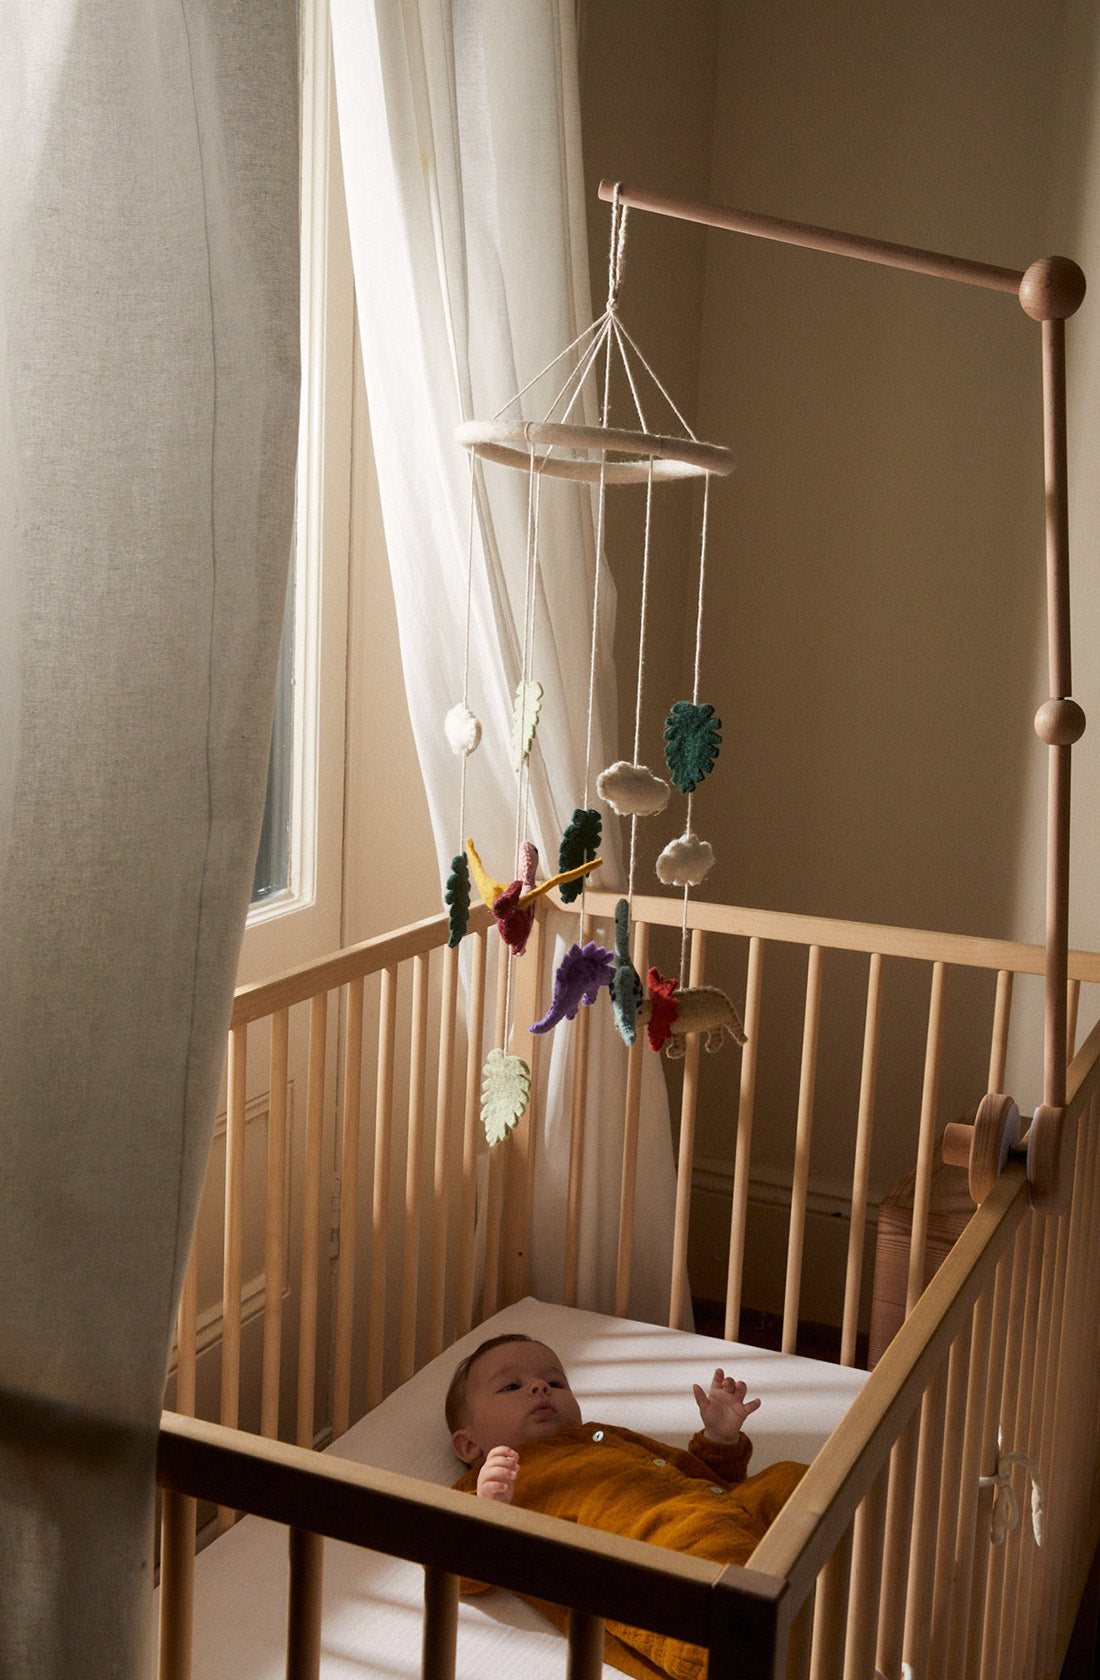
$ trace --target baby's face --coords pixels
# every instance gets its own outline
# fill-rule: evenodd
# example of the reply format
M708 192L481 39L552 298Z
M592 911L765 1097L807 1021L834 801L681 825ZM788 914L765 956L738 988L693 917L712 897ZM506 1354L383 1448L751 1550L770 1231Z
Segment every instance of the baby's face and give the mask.
M464 1423L452 1438L456 1455L470 1465L497 1446L517 1447L524 1441L548 1437L560 1429L582 1423L579 1405L557 1356L547 1347L536 1342L509 1342L491 1350L474 1364L467 1379Z

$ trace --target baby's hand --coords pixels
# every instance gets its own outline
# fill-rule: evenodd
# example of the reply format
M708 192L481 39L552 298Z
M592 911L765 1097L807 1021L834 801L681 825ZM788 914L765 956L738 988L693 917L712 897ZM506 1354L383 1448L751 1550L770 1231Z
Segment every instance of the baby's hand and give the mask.
M477 1496L505 1503L511 1502L515 1480L519 1464L518 1454L511 1447L499 1446L490 1450L479 1473L477 1483Z
M744 1420L761 1405L760 1398L746 1401L746 1384L725 1376L721 1368L716 1368L709 1391L704 1391L699 1384L693 1384L693 1390L704 1427L704 1435L711 1440L732 1444L738 1440Z

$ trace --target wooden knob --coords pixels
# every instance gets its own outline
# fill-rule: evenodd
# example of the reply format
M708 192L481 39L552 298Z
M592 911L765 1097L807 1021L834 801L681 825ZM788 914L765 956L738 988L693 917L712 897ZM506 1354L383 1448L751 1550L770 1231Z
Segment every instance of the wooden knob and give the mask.
M946 1125L941 1141L941 1152L943 1161L946 1165L964 1168L969 1168L971 1145L974 1129L973 1124L964 1122L951 1122Z
M1032 263L1023 275L1018 293L1021 306L1030 317L1040 321L1067 318L1075 313L1085 296L1086 282L1082 270L1072 259L1052 255Z
M1042 704L1035 715L1034 724L1035 732L1044 743L1050 746L1071 745L1081 738L1086 726L1086 718L1083 710L1077 702L1069 698L1052 698Z
M1064 1124L1064 1109L1042 1104L1035 1112L1027 1140L1027 1165L1030 1205L1035 1211L1055 1215L1068 1211L1072 1197L1073 1152L1069 1133Z
M1008 1160L1010 1151L1020 1140L1020 1119L1018 1107L1011 1098L1003 1094L990 1093L984 1097L977 1110L968 1161L970 1194L975 1203L980 1204L991 1191Z

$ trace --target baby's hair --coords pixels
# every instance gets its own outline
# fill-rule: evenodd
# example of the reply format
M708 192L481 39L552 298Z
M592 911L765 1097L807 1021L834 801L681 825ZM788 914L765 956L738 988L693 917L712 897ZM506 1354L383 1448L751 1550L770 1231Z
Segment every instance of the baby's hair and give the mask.
M497 1347L509 1343L534 1341L532 1337L523 1333L507 1333L487 1340L481 1344L457 1366L448 1389L445 1404L445 1415L448 1427L452 1434L461 1427L465 1419L467 1382L471 1368L481 1357Z

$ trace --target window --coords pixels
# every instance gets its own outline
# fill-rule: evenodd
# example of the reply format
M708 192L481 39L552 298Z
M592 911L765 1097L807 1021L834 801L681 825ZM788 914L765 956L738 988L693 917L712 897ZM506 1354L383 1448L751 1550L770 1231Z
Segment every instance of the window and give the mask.
M301 13L302 253L302 387L294 557L283 634L264 826L239 974L242 983L261 978L338 947L340 940L348 572L354 333L353 289L336 122L327 0L304 0Z

